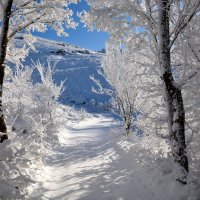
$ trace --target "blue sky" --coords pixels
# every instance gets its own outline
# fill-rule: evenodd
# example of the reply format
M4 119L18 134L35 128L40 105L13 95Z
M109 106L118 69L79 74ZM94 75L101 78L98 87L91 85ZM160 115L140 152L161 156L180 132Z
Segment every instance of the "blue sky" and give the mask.
M92 32L87 30L87 28L83 27L83 25L81 22L80 25L75 29L77 30L72 29L68 29L67 32L70 35L67 37L61 37L57 36L55 32L53 30L49 30L45 33L35 33L35 35L49 39L54 40L63 41L67 43L72 44L89 49L94 50L101 50L105 45L105 41L109 38L108 33L101 32L95 31ZM86 10L86 12L89 8L89 7L85 1L86 0L80 0L82 1L78 4L71 4L70 7L73 10L74 14L74 18L77 23L80 20L78 19L80 18L76 17L76 13L82 11L82 10Z

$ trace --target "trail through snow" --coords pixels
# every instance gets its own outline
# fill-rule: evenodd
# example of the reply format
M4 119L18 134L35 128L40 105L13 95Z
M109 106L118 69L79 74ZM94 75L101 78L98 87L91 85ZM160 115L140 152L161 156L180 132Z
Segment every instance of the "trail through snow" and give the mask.
M93 118L88 118L76 124L72 127L61 130L59 137L61 144L61 146L55 148L53 155L49 158L43 174L39 176L40 183L39 187L33 193L30 199L35 200L45 200L49 199L54 200L155 200L168 199L165 195L162 199L162 195L155 191L155 187L152 183L151 177L146 177L147 172L141 169L134 157L128 155L124 149L117 145L117 137L112 134L111 129L116 125L112 119L103 117L91 117ZM171 198L169 194L169 199Z

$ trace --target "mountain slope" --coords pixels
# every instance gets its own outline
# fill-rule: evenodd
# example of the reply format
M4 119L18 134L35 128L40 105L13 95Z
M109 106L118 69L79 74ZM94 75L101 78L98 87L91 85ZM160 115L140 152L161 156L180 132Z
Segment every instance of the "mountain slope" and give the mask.
M54 66L55 64L55 72L54 76L55 82L59 84L63 80L65 80L64 86L65 90L61 96L60 101L65 104L70 104L89 106L94 105L98 106L107 103L109 99L109 96L96 94L92 91L92 87L96 87L95 83L89 78L92 74L96 78L100 80L104 87L110 87L107 81L103 77L99 75L97 71L101 70L101 59L104 54L97 52L89 50L72 45L55 41L52 41L40 38L37 38L37 40L34 44L36 51L31 50L28 57L24 63L26 65L30 65L34 62L40 61L40 62L45 64L50 63ZM16 37L17 42L23 44L23 37Z

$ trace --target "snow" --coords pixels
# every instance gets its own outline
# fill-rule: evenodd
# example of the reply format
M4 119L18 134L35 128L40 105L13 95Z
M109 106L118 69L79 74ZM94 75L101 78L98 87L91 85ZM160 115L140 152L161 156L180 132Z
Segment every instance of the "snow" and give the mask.
M61 145L54 148L52 155L47 157L43 172L37 176L38 183L34 191L29 199L34 200L44 200L48 199L55 200L115 200L177 200L181 197L181 192L177 194L176 191L184 191L184 186L178 184L172 177L173 175L167 166L162 166L162 170L165 171L163 178L158 168L154 169L155 165L147 166L144 158L143 165L139 158L139 154L134 147L135 144L122 138L121 134L114 134L113 129L120 130L119 124L112 119L101 115L95 116L92 115L76 123L70 125L67 123L60 129L59 138ZM146 156L148 158L148 150Z
M36 42L34 44L36 51L30 50L29 55L24 62L24 65L32 65L33 61L36 62L39 60L43 65L43 63L47 65L47 61L51 63L51 65L55 65L55 71L54 78L56 83L58 84L65 79L64 85L65 89L61 96L60 101L64 104L69 104L69 103L83 106L83 105L91 107L90 101L95 98L95 104L105 103L109 101L109 97L105 95L100 95L93 93L91 87L98 88L95 84L89 77L93 75L96 78L100 80L103 86L110 88L108 83L102 76L98 74L98 70L101 70L101 61L103 54L101 53L89 50L57 41L53 41L41 38L38 37ZM22 38L18 36L16 39L16 43L21 46L23 46L24 42ZM38 79L38 74L33 78Z

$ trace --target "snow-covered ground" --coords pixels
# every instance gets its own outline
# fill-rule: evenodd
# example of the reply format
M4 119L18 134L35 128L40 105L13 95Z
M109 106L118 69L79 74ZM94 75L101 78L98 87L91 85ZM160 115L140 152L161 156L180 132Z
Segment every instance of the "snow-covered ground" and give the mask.
M34 44L35 47L35 51L31 50L30 51L29 55L24 62L24 65L32 66L33 62L38 62L38 60L43 64L48 65L49 62L55 69L54 78L55 83L59 84L60 82L65 80L64 85L65 90L63 92L59 100L64 104L74 104L92 109L92 106L96 107L108 102L109 97L105 95L100 95L92 92L92 87L97 88L95 84L90 78L90 76L94 76L95 78L99 79L104 87L109 88L110 86L105 78L98 74L98 70L101 70L101 59L103 54L98 52L89 50L72 45L56 41L47 40L42 38L37 38L37 40ZM22 37L17 37L16 41L19 46L24 44ZM37 73L35 77L37 79Z
M45 200L49 199L54 200L172 200L180 199L181 193L185 188L170 177L173 175L169 175L167 171L163 178L158 169L154 169L155 165L150 166L145 164L145 159L143 164L139 160L139 153L131 145L132 142L128 142L119 135L113 133L113 129L119 129L119 126L113 119L102 116L91 116L71 125L66 125L62 127L59 134L60 146L54 148L53 154L47 157L43 172L37 176L38 181L37 185L30 198L32 200Z

